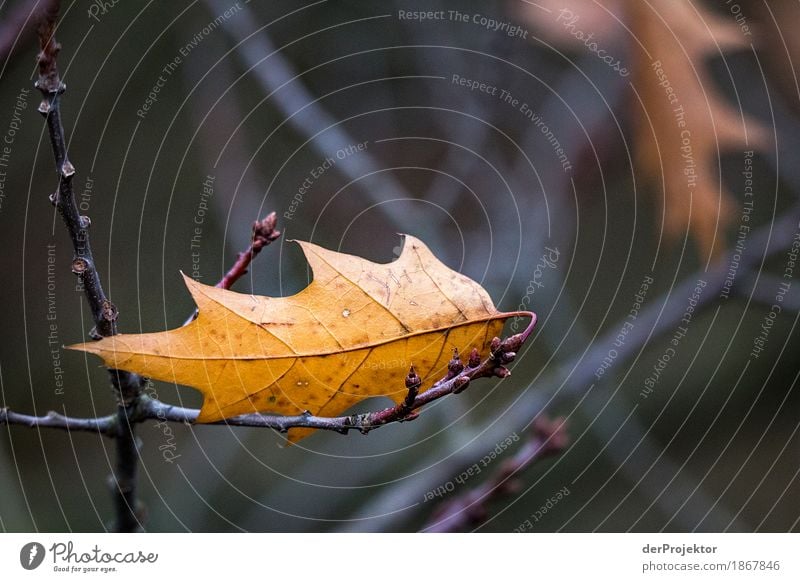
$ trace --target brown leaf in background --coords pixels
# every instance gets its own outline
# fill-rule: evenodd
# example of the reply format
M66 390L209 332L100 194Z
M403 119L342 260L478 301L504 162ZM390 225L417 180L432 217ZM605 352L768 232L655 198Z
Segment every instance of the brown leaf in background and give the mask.
M186 326L165 332L134 335L122 334L70 347L99 355L109 367L133 371L152 378L195 387L205 396L198 422L212 422L247 413L264 412L289 415L307 410L316 415L336 416L367 397L387 396L399 402L406 396L405 379L412 364L423 381L423 390L445 375L454 348L467 354L473 347L483 352L493 337L500 334L505 320L517 313L498 313L486 291L479 284L442 264L420 240L407 236L401 256L393 263L379 264L300 241L315 278L302 292L290 297L274 298L242 294L204 285L185 276L185 281L199 309L199 317ZM292 429L292 440L297 440L311 431Z
M768 3L752 0L744 4L745 22L749 23L751 18L754 23L753 32L758 50L764 53L761 61L771 81L775 83L786 103L796 114L800 114L800 89L798 85L797 71L800 66L800 35L796 34L795 28L800 20L800 4L795 0L772 0Z
M615 55L621 35L628 41L630 56L615 62L634 71L630 79L641 101L635 104L635 164L640 180L651 183L662 195L665 233L672 238L682 238L687 231L695 237L703 253L716 253L724 247L724 232L732 213L732 200L719 180L718 159L725 150L756 150L765 143L767 132L763 126L741 114L721 96L708 71L708 59L722 51L749 48L751 40L732 16L717 16L698 3L685 0L603 0L545 0L521 8L521 15L537 29L537 33L547 41L570 50L604 50L597 55L609 59L607 49ZM793 9L788 2L778 2L777 11Z
M600 2L589 0L538 0L534 3L513 4L521 18L529 22L536 30L536 36L551 44L574 51L585 50L587 40L581 32L587 36L591 35L590 41L595 41L606 47L612 44L619 38L619 24L611 14L619 15L621 0L604 0Z
M648 3L637 0L628 0L629 26L639 46L634 47L635 62L633 83L641 101L636 128L636 165L647 180L660 180L663 194L665 232L673 238L682 237L688 227L704 253L712 254L724 248L724 229L732 215L732 203L718 177L717 161L724 150L757 150L765 141L767 133L762 126L736 111L720 94L707 70L707 59L722 50L749 47L749 42L733 20L728 21L709 12L699 4L685 1L652 0Z

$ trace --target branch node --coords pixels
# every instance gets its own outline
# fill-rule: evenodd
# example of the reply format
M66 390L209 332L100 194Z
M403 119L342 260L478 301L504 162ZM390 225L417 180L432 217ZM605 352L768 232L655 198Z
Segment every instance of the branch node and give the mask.
M466 376L460 376L456 378L454 384L453 393L458 394L464 391L468 386L470 382L470 378Z
M61 176L65 179L71 178L76 172L76 170L72 163L67 159L65 159L61 167L60 172Z
M406 416L413 408L414 402L417 398L422 381L415 371L413 364L405 380L407 391L406 397L401 405L401 415Z
M118 311L115 305L109 300L105 299L102 304L102 313L104 320L110 322L114 322L118 317Z
M85 258L81 257L76 257L72 262L71 269L74 274L79 276L84 274L89 268L88 262Z

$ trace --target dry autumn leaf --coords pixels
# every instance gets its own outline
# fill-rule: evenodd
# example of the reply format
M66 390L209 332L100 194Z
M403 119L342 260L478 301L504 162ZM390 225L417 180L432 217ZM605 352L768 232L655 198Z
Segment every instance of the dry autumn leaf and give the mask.
M681 1L654 0L649 3L629 0L630 28L637 45L634 84L641 100L636 131L637 165L648 179L661 181L663 185L665 230L667 234L676 237L682 236L688 227L705 253L714 253L722 248L721 235L730 218L732 204L718 178L717 163L722 150L757 150L766 140L765 129L730 106L718 92L707 71L707 58L726 49L749 47L749 43L733 20L727 21L711 13L700 4Z
M156 379L191 386L204 393L204 402L197 422L212 422L247 413L260 412L290 415L307 410L315 415L336 416L367 397L386 396L399 403L406 395L404 380L412 363L423 382L422 392L445 374L453 349L468 353L473 347L483 352L493 337L499 335L506 319L519 315L534 316L527 312L499 313L483 287L441 263L420 240L408 236L399 259L386 265L324 249L308 242L299 242L313 272L313 281L295 296L275 298L241 294L201 284L187 277L183 277L200 311L197 319L184 327L160 333L130 335L122 334L70 347L100 355L108 367L132 371ZM292 429L292 441L309 433L305 429Z
M602 48L606 64L619 71L615 61L607 52L621 36L628 41L630 58L623 57L620 64L632 70L632 83L640 101L635 108L635 166L646 182L651 182L662 196L665 234L674 239L683 237L687 231L694 236L704 254L714 254L723 248L724 232L732 213L731 197L721 183L717 166L720 155L726 151L756 150L764 147L768 134L764 126L735 110L719 92L708 72L708 58L736 49L750 50L750 39L733 16L717 16L699 3L682 0L564 0L547 0L524 6L521 13L547 40L570 50L589 50ZM791 10L792 2L780 2L777 6Z

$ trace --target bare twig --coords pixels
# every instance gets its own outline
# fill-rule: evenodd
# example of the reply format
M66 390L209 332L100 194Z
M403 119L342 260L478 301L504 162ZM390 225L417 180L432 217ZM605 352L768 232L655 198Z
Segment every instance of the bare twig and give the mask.
M505 365L513 361L517 351L529 336L536 322L535 316L531 313L531 323L525 331L503 340L496 338L492 341L490 355L481 361L475 349L466 368L456 357L451 361L447 376L422 393L418 393L421 381L412 368L406 380L407 396L402 402L395 406L367 413L336 417L319 417L307 413L291 416L261 414L257 413L237 416L212 424L268 428L284 433L293 428L307 428L325 430L346 434L351 430L357 430L363 434L387 424L414 420L418 415L414 411L433 401L448 395L460 393L475 379L489 377L505 378L511 374ZM0 423L19 424L35 427L45 427L97 432L113 437L118 435L113 427L153 420L193 424L199 416L200 410L170 405L142 394L126 419L107 417L96 419L69 418L60 416L57 422L51 420L52 412L42 418L17 414L7 409L0 409Z
M4 17L0 30L0 63L4 62L21 40L25 40L27 35L34 27L44 13L50 10L55 3L55 0L30 0L22 2L9 9L9 13Z
M261 220L254 222L252 227L253 235L251 243L247 250L238 254L236 262L216 285L216 287L224 289L230 289L234 283L247 273L247 270L254 257L264 248L280 237L281 232L276 229L277 217L274 211Z
M485 482L464 494L449 500L440 505L434 513L429 523L421 529L425 532L454 532L477 526L485 522L489 517L488 503L518 491L519 485L517 478L519 474L537 461L562 452L570 442L565 427L566 421L560 417L553 420L540 416L534 422L530 436L515 455L501 465L499 470Z
M39 76L36 85L44 97L38 109L45 117L59 180L57 190L49 197L62 218L72 241L73 249L72 271L79 277L95 324L89 335L94 339L116 334L117 309L104 293L91 249L89 230L91 222L88 217L79 215L72 184L75 169L68 157L61 117L60 99L66 88L61 81L57 65L57 56L61 48L54 36L59 7L59 2L53 2L44 13L39 28L40 51L38 57ZM109 369L110 378L118 401L118 429L116 433L117 462L112 487L117 510L114 528L118 531L137 531L140 527L135 491L135 485L138 454L133 426L129 419L136 406L144 382L139 376L126 371ZM67 425L76 423L75 419L63 419Z
M43 416L35 416L17 413L7 408L0 408L0 424L18 425L27 426L31 428L57 428L72 431L81 431L97 433L109 436L116 436L118 431L116 415L94 418L74 418L52 411Z
M253 222L252 235L250 246L244 251L238 254L237 259L234 264L215 286L224 289L230 289L233 285L237 281L247 273L249 265L262 249L278 239L282 233L276 229L277 219L276 212L273 211L262 220ZM191 323L199 315L196 308L183 325Z

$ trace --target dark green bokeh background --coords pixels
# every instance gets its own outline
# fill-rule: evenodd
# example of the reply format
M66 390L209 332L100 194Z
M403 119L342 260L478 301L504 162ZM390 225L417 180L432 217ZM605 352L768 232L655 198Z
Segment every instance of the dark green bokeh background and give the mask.
M403 231L421 237L449 265L480 281L503 310L517 309L546 245L560 249L558 267L545 270L531 302L541 322L507 380L478 382L462 395L438 401L416 421L361 435L318 434L288 449L279 436L265 430L143 425L140 489L150 531L252 531L418 530L434 510L424 493L449 481L509 435L526 430L515 418L567 415L573 444L565 454L534 466L521 475L519 492L489 505L493 517L481 531L511 531L565 485L571 492L537 523L534 531L639 530L784 531L797 528L800 512L796 309L785 309L774 324L765 351L740 374L769 305L758 299L773 288L746 278L732 298L702 309L650 399L638 397L642 384L675 328L658 329L634 359L619 359L595 387L564 376L585 351L620 325L645 274L655 276L648 305L686 303L669 290L705 266L693 241L661 239L661 203L629 165L631 100L627 83L587 52L563 53L541 40L510 3L449 2L439 7L520 23L532 32L526 41L451 21L419 23L398 20L396 11L427 6L329 1L287 16L300 5L290 2L252 3L202 39L168 79L144 120L136 115L164 66L228 5L202 2L120 3L92 20L88 2L67 3L62 10L60 67L68 89L62 104L77 192L88 205L95 254L107 293L118 307L123 332L158 331L182 324L193 306L178 271L193 272L191 241L206 175L215 175L214 193L202 225L199 253L201 281L213 284L247 242L251 221L275 209L285 236L262 254L236 290L267 295L293 294L309 282L306 266L292 239L303 239L379 261L391 261ZM58 347L86 339L91 320L69 269L72 249L47 197L56 185L49 143L31 89L12 148L0 216L2 402L20 412L56 410L82 417L112 411L113 396L98 360L62 350L64 394L57 394L48 339L47 245L56 245L55 306ZM95 435L0 427L0 527L5 531L91 531L104 529L112 512L106 481L113 458L113 442ZM254 36L266 34L311 94L354 142L369 141L367 152L383 172L353 182L337 165L316 180L291 219L283 218L298 187L325 156L292 122L259 82L259 70L277 66L271 57L250 71L242 54L254 39L234 50L235 29L251 31L284 16ZM799 127L786 98L762 79L752 53L708 61L720 90L739 97L749 114L779 125L777 151L756 153L754 164L757 198L754 223L765 225L796 201L796 153L780 141ZM33 37L26 35L0 73L0 131L7 130L19 92L32 86L35 58ZM452 74L485 81L517 95L544 116L574 168L566 174L545 137L518 112L494 97L453 85ZM726 151L722 158L723 180L739 206L742 199L742 152ZM198 392L157 382L154 387L161 399L198 407ZM762 276L782 274L786 253L781 251L763 265ZM297 117L318 132L326 129L307 107ZM628 59L624 35L607 42ZM178 460L166 463L161 451L172 442ZM404 188L405 196L386 190L387 177ZM789 297L796 308L800 283L794 283ZM454 495L488 475L491 466Z

